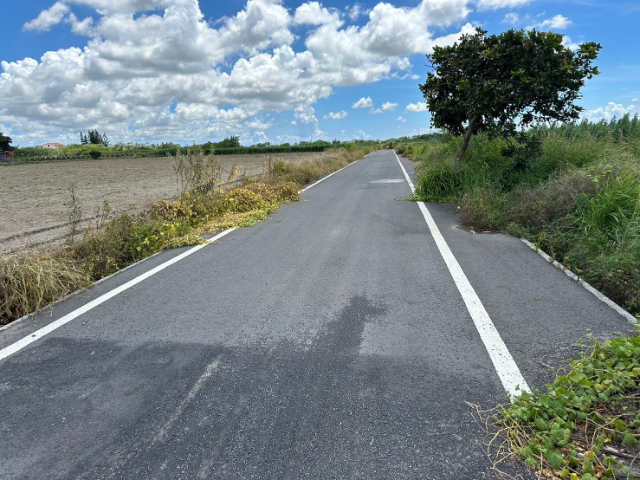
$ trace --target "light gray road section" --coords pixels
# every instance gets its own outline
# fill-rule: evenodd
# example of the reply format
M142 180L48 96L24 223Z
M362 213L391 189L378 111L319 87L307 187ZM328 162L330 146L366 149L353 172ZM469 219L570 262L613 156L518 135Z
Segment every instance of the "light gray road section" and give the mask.
M383 181L403 178L392 152L377 152L304 193L305 202L284 206L272 219L255 227L239 230L114 298L0 363L0 400L4 408L0 424L0 479L123 479L140 478L319 479L490 478L490 466L481 443L484 437L465 401L488 407L507 401L491 362L415 203L400 201L410 195L408 184ZM444 206L428 206L530 385L540 386L550 377L539 361L545 354L567 351L588 325L600 336L629 329L624 321L514 238L472 235L456 227L456 216ZM0 348L179 252L167 252L55 307L52 315L29 319L0 333Z

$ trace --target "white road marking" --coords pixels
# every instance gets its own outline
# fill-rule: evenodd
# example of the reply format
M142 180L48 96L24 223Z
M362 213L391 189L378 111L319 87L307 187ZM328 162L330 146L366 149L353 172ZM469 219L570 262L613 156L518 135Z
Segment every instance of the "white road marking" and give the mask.
M445 240L424 202L417 202L420 209L442 256L472 318L504 388L508 393L512 401L522 393L531 391L509 351L479 298ZM399 158L394 152L396 158L413 193L415 194L415 188Z
M638 320L632 315L606 296L579 277L577 275L560 263L552 259L551 257L527 240L523 238L522 241L528 246L535 251L550 263L565 273L569 277L581 285L601 301L606 304L634 325L638 323Z
M360 160L357 160L340 169L322 178L309 186L302 189L297 192L300 194L315 186L323 181L336 174L354 164L358 162ZM368 154L364 156L366 157Z
M44 327L32 333L20 340L0 350L0 361L16 353L36 341L103 303L159 272L189 256L235 230L235 227L226 230L218 234L212 238L205 244L196 246L120 286L106 293L55 321Z
M406 179L378 179L380 180L375 180L368 182L371 184L387 184L404 183Z
M180 404L174 413L160 430L152 442L151 446L154 446L157 442L166 440L169 432L178 419L183 415L184 411L204 385L207 380L218 370L219 360L217 359L208 365L204 372L194 385L187 395Z

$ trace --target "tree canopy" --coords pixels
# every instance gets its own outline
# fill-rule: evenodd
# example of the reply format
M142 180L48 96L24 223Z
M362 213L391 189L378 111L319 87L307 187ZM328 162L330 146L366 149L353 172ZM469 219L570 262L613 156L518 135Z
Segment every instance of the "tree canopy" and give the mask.
M12 143L12 139L10 137L6 136L1 132L0 133L0 154L5 151L12 151L12 148L10 144Z
M527 127L540 122L559 121L565 122L577 119L582 108L573 104L586 80L599 73L593 62L602 46L592 42L581 44L575 52L562 44L563 36L559 33L517 30L510 30L499 35L486 36L487 31L478 28L474 35L466 34L454 45L442 47L435 46L432 54L426 55L434 71L428 73L425 84L419 85L432 116L432 125L455 135L464 135L463 143L454 160L454 168L459 167L472 135L482 131L508 138L515 135L518 127Z
M80 141L82 145L100 145L109 146L110 142L106 134L106 133L101 134L95 129L93 130L89 130L87 136L80 132Z

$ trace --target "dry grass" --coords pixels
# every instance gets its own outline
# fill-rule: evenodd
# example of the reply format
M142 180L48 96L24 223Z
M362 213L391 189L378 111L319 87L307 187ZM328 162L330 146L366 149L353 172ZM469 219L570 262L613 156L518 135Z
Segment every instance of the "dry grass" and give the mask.
M65 296L90 284L90 277L80 264L71 258L65 249L58 249L54 251L35 252L31 251L17 254L0 256L0 324L4 325L31 312L36 311Z

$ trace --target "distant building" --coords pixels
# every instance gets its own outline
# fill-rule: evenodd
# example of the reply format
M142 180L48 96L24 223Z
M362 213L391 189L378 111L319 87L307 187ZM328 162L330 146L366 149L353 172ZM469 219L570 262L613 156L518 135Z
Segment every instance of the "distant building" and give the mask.
M57 143L47 143L43 145L39 148L48 149L57 149L64 146L63 144Z

